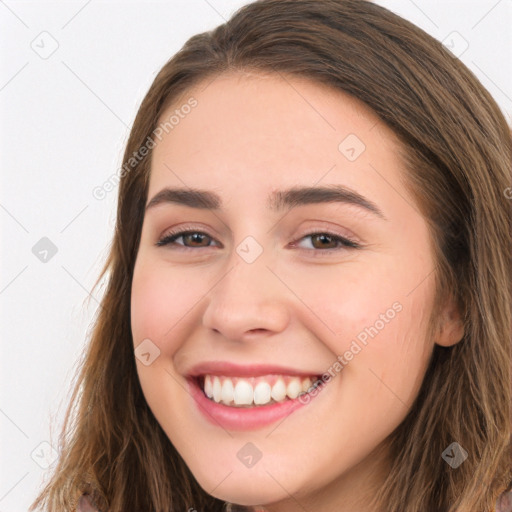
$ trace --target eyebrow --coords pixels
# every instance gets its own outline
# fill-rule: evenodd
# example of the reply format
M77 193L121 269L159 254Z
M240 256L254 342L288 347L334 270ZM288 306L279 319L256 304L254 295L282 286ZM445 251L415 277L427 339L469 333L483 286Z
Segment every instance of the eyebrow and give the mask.
M285 190L272 192L268 198L267 207L276 213L303 205L334 202L354 205L366 210L385 220L387 220L380 208L374 203L360 194L341 185L330 185L322 187L295 187ZM211 191L191 188L164 188L154 195L146 207L146 211L160 204L171 203L184 205L192 208L218 210L222 208L222 201L219 195Z

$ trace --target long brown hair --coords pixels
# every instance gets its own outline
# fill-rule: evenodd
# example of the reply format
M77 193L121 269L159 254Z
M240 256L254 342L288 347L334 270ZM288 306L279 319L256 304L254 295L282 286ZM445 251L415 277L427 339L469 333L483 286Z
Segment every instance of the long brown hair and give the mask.
M197 85L226 72L252 71L304 77L349 93L370 107L399 138L407 183L430 227L437 258L438 306L450 293L458 302L466 330L461 342L447 349L436 345L421 389L409 414L388 440L393 459L392 469L382 490L375 497L375 505L388 512L452 511L490 512L499 494L511 485L511 362L512 202L504 193L511 185L512 147L509 129L500 108L471 72L439 42L414 25L382 7L363 0L261 0L240 8L226 24L190 38L179 52L161 69L140 106L126 147L119 189L116 227L111 249L100 278L108 276L107 287L76 382L59 441L60 458L51 479L30 509L44 505L48 511L72 511L81 492L89 492L102 510L149 511L222 510L223 503L202 490L154 417L143 397L136 370L130 324L130 296L133 271L140 238L150 170L151 152L136 162L130 160L150 138L164 110ZM455 471L440 456L452 442L458 442L470 455Z

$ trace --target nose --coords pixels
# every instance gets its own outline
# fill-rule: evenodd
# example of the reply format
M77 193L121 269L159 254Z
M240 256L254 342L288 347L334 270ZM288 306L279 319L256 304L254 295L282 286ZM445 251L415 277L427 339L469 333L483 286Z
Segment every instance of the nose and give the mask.
M208 302L203 314L203 326L220 334L226 339L237 341L247 341L254 338L256 334L258 338L281 332L289 325L290 307L288 290L273 272L267 266L266 261L262 256L252 263L245 262L235 254L229 269L207 295Z

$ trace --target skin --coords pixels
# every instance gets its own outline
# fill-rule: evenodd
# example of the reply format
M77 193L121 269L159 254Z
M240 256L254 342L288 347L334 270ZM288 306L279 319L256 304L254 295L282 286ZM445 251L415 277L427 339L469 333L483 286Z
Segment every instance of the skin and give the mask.
M190 90L162 116L166 118L192 95L199 104L156 144L152 157L148 201L164 187L195 187L218 192L224 205L217 212L166 202L146 211L132 285L132 332L135 347L148 337L162 352L149 367L136 360L141 387L152 412L203 488L218 498L246 505L260 504L275 512L285 512L299 509L328 511L370 510L367 503L389 470L385 440L405 417L418 392L435 343L446 346L457 343L463 335L460 318L452 303L447 301L433 337L427 336L435 289L434 258L427 223L403 183L405 171L397 153L398 140L367 106L342 92L308 80L274 74L234 73L221 75ZM208 422L198 411L185 386L185 374L197 362L221 360L243 364L272 362L318 374L328 370L365 328L371 326L397 302L402 308L320 392L314 400L278 424L247 432L225 430ZM378 205L386 219L355 205L336 203L311 204L278 213L267 209L267 197L272 191L297 186L335 185L347 186ZM204 242L179 239L171 247L154 245L171 228L189 228L209 235ZM327 250L310 234L328 231L360 242L360 249L342 247ZM351 163L337 148L348 134L356 134L367 148ZM263 253L250 265L240 257L235 248L249 235L261 245ZM249 441L263 453L260 462L247 469L235 455Z

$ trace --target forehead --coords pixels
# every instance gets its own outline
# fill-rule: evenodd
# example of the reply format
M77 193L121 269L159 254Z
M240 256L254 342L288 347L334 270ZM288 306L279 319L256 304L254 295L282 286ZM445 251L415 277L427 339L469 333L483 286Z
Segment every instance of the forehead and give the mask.
M360 101L341 91L313 81L288 75L245 73L237 72L211 78L187 91L164 112L159 121L161 126L173 116L173 122L168 124L167 129L153 151L149 189L149 197L165 186L197 186L214 188L223 193L253 196L273 189L297 184L306 185L338 183L370 193L380 179L376 173L380 170L397 174L401 167L397 150L398 141L391 130L381 122L374 112Z

